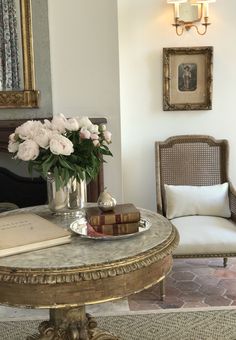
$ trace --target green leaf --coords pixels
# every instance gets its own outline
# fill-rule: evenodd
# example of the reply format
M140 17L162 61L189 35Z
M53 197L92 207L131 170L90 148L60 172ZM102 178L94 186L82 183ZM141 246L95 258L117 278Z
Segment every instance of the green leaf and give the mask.
M81 178L79 179L84 180L85 176L83 169L81 169L81 167L77 165L76 164L77 178Z
M49 172L48 171L52 168L53 162L53 158L50 162L46 162L46 161L42 163L42 167L43 171L45 174Z
M43 157L42 155L42 159L46 159L44 161L44 163L51 163L53 160L54 159L54 155L52 154L47 155L46 153Z
M69 181L70 177L71 177L68 171L66 170L65 169L65 173L64 177L65 175L64 180L65 186Z
M30 175L32 175L33 169L33 163L30 161L29 160L28 167L28 171Z
M109 149L106 145L103 145L99 147L100 151L103 155L106 155L113 156L113 155Z
M61 165L61 166L71 170L74 171L73 167L61 157L59 157L59 162Z
M63 185L62 181L61 183L60 175L59 171L57 167L55 167L54 170L53 174L54 174L55 181L56 187L56 191L60 191L59 190Z

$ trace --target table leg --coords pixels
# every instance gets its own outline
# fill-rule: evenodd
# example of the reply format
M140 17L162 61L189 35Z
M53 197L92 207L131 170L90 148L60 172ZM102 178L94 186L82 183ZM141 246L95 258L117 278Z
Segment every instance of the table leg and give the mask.
M165 279L164 279L160 281L160 300L163 301L164 301L165 297Z
M70 308L54 309L50 309L50 321L43 321L39 326L39 334L32 335L27 337L27 340L34 340L38 339L45 340L111 340L118 340L119 338L106 331L97 328L97 323L94 318L90 315L85 313L85 307Z

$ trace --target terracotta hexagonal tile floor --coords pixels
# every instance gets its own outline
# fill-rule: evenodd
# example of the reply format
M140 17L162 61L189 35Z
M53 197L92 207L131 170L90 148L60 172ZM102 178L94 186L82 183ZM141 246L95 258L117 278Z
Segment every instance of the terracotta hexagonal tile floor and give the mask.
M236 258L229 258L227 267L223 268L223 259L218 258L216 259L174 259L174 263L172 271L166 279L166 297L164 301L160 301L160 293L158 284L148 289L137 294L133 295L128 298L129 307L131 311L144 310L149 310L173 308L211 307L230 306L236 306Z

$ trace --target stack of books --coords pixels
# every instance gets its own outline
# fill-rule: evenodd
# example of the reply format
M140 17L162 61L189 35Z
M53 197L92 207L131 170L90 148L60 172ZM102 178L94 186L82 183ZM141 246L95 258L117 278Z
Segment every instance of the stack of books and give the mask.
M89 226L92 227L95 232L100 234L107 235L121 235L130 234L138 232L139 228L140 216L140 211L132 204L120 204L115 206L114 210L106 212L101 211L98 207L92 207L86 208L86 218Z

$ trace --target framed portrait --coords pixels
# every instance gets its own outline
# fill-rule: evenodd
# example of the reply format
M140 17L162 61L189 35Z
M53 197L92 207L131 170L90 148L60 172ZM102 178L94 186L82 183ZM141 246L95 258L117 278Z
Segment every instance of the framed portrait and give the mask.
M187 110L212 110L212 85L213 47L182 47L178 48L163 48L163 107L164 111Z

